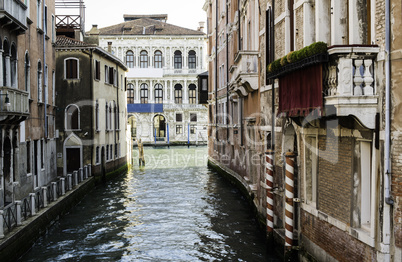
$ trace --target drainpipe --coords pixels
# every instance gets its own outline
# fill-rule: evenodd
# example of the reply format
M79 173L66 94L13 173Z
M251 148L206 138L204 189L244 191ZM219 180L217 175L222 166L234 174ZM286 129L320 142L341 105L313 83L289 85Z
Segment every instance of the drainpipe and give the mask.
M46 18L45 14L46 6L45 2L43 0L43 6L42 21L42 25L44 29L45 33L43 33L43 61L44 59L43 65L43 69L44 71L43 76L45 76L44 82L45 90L43 90L42 95L43 93L45 94L44 109L44 116L45 126L44 131L45 135L44 136L46 140L48 138L48 134L47 109L47 82L48 76L46 58L46 42L47 28L44 28L46 26Z
M386 33L385 40L385 69L386 79L385 102L385 143L384 166L385 164L384 173L384 188L385 204L383 210L383 231L382 252L384 255L384 261L390 261L390 257L391 227L391 208L394 202L392 199L390 190L391 172L390 149L390 134L391 136L390 127L390 74L390 15L390 0L385 0L385 13L386 11L385 20Z
M216 21L215 26L216 26L215 31L215 129L216 127L215 134L215 140L218 141L218 107L217 92L218 78L217 80L218 72L218 68L217 70L218 64L218 16L219 18L218 11L218 1L216 0L215 2L216 18L215 16Z

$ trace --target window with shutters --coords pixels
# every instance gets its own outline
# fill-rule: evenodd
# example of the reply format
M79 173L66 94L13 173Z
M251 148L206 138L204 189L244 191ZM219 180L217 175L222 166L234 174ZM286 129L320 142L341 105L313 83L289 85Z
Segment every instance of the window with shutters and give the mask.
M79 60L76 58L68 58L66 59L65 60L65 79L78 79L79 64Z
M100 69L100 61L96 60L95 61L95 74L94 79L96 80L100 80L100 74L101 76Z

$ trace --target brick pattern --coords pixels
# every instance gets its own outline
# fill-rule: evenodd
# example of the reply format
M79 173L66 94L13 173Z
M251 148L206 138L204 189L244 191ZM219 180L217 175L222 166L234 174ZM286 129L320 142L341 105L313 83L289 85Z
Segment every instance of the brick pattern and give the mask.
M395 245L400 248L402 248L402 136L394 136L392 142L392 157L391 155L392 162L391 171L392 169L391 188L392 192L391 193L394 200L394 229Z
M343 222L348 224L350 223L352 188L352 163L353 143L352 138L348 137L323 136L319 136L319 143L318 186L318 209L327 214Z
M326 251L330 255L340 261L376 261L376 250L366 245L347 233L316 217L302 210L301 213L301 224L302 236L307 238ZM314 250L306 250L310 253L314 253Z

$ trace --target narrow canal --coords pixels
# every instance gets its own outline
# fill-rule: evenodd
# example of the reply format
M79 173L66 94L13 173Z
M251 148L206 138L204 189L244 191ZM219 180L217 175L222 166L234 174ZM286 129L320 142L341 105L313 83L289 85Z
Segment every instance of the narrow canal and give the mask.
M136 162L133 171L91 191L68 215L61 218L49 231L46 236L42 237L25 256L20 261L192 261L280 261L266 251L264 235L258 230L256 221L247 202L236 188L207 167L207 147L194 148L178 147L156 149L145 147L146 167L140 170ZM133 156L137 155L135 150Z

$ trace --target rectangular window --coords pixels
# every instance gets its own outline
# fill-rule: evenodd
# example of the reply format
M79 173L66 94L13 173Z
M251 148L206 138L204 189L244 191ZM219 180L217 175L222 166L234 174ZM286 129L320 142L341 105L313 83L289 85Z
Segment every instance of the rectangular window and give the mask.
M47 23L47 7L45 4L44 17L44 27L43 29L46 36L47 34L47 26L48 28Z
M176 134L182 134L183 133L183 129L182 125L176 125Z
M194 125L190 125L190 134L195 134L196 132L196 126Z
M108 78L109 81L107 82L110 84L114 84L114 69L113 67L109 67Z
M106 148L106 160L109 160L109 145L107 145Z
M40 164L42 170L44 167L44 153L45 153L43 140L40 140L40 144L41 156L40 155L41 159L40 158L41 163Z
M105 65L105 83L109 83L109 69L107 65Z
M95 61L95 75L94 79L96 80L100 80L100 61L96 60Z
M65 60L65 78L68 79L77 79L78 77L78 60L76 59L69 59Z
M52 29L51 27L52 31L52 43L55 43L56 38L55 25L55 17L56 16L52 15Z
M180 113L176 113L176 122L182 122L182 114Z
M195 113L190 113L190 121L193 122L197 122L197 114Z
M26 163L27 167L26 165L27 170L27 174L31 173L31 145L30 141L27 141L26 146L26 159L27 165Z
M360 206L361 214L361 227L367 229L365 230L370 230L371 222L371 161L372 163L371 156L371 143L366 141L360 141L360 161L361 159L360 168L360 192L361 208Z
M98 164L99 164L99 146L96 147L95 158L95 163Z
M53 70L52 73L52 104L54 107L55 103L55 99L56 89L55 84L56 86L55 82L56 84L55 74L55 70Z

